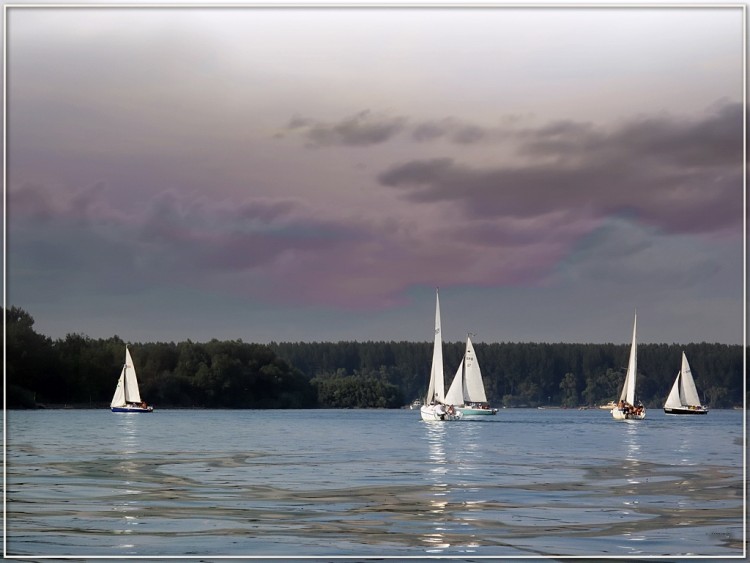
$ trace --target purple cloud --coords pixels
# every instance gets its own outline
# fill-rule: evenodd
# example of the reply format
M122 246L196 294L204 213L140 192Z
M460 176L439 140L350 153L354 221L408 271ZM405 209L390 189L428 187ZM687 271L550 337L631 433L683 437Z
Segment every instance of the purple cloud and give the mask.
M563 248L553 240L534 240L531 225L506 225L503 231L444 228L416 219L368 219L344 214L321 216L320 211L299 200L262 198L236 202L191 197L181 192L164 192L135 212L117 213L110 191L104 188L67 192L29 185L11 190L11 245L18 282L25 283L22 272L46 272L43 278L67 291L133 293L148 287L187 287L287 304L328 306L356 310L391 307L404 303L405 290L413 286L513 284L536 278L558 259ZM49 256L60 256L59 267L50 268ZM96 209L98 214L82 213L80 209ZM449 256L451 268L444 267Z
M288 130L298 132L303 134L311 147L334 146L365 146L379 144L388 141L404 129L407 120L401 117L392 117L372 114L369 110L365 110L334 123L321 122L309 118L299 117L292 118L288 124Z
M494 128L483 127L451 117L438 120L430 120L419 123L412 128L411 135L412 139L418 142L426 142L444 139L452 143L468 145L483 142L496 142L498 139L497 133L500 131Z
M402 304L409 287L488 287L543 284L583 238L615 215L667 233L721 233L741 222L741 137L741 121L737 123L737 105L724 104L697 119L641 118L607 130L587 123L560 120L534 128L506 125L506 143L516 143L514 164L479 167L454 158L414 159L387 169L377 177L381 190L393 190L406 206L389 214L368 214L348 200L347 192L329 190L338 200L332 205L326 192L304 200L289 196L238 196L236 190L218 189L209 196L195 196L205 190L163 190L152 196L145 191L125 210L117 203L124 194L102 182L76 188L27 183L9 187L11 269L13 283L45 283L71 291L137 292L149 287L185 287L286 304L326 306L356 310L392 307ZM378 139L374 116L357 114L346 127L346 119L327 129L333 143L354 143ZM453 139L461 124L457 119L425 133L435 139ZM300 119L292 124L307 135L321 124ZM473 144L499 142L489 128ZM408 130L405 122L389 132L381 131L384 139Z
M392 167L379 175L379 183L399 190L407 200L424 203L451 202L472 218L534 218L560 210L568 210L576 217L592 219L624 213L668 232L714 232L737 226L741 222L742 180L742 117L740 104L724 104L704 116L692 120L661 117L625 123L611 131L597 130L589 124L558 122L534 130L528 129L515 132L519 142L518 153L531 159L517 164L483 168L459 163L451 158L412 160Z

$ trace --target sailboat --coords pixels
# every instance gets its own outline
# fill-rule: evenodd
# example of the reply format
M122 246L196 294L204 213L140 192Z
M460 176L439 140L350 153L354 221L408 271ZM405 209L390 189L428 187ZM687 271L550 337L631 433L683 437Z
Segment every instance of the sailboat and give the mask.
M643 406L635 403L635 395L637 368L637 342L636 335L637 313L634 318L633 332L628 367L623 387L618 404L611 411L613 418L617 420L644 419L646 412Z
M497 409L490 407L487 401L480 368L471 340L468 334L464 355L445 398L446 403L456 405L456 409L466 416L478 416L493 415L497 414Z
M126 345L125 363L123 366L112 401L110 406L112 412L138 413L149 413L153 411L153 407L148 405L141 399L139 389L136 372L129 350Z
M430 378L427 394L420 409L421 419L427 421L458 420L462 417L462 413L451 406L445 406L444 379L441 330L439 296L436 289L436 306L433 353Z
M678 373L669 395L664 406L664 412L667 414L679 415L686 414L708 414L708 408L702 405L699 398L688 361L683 351L681 369Z

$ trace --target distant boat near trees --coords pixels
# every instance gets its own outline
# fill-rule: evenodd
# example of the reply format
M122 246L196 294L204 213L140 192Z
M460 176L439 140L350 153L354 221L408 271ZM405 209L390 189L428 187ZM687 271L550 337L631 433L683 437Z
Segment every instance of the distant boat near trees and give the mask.
M664 413L672 415L704 415L708 413L708 408L701 404L688 361L683 350L681 368L676 377L668 397L664 405Z
M421 419L427 421L452 421L461 419L462 413L451 406L445 406L444 374L439 296L436 289L436 307L432 362L427 394L424 403L420 408Z
M407 406L417 397L424 401L433 342L386 341L360 342L273 342L266 344L214 339L208 342L143 342L137 347L139 396L164 406L174 408L397 408ZM14 306L6 309L6 408L107 408L113 398L113 371L123 367L122 351L126 344L119 337L97 338L70 332L63 338L51 338L39 332L30 313ZM619 399L623 377L612 366L621 366L628 353L628 345L566 343L488 342L476 348L488 401L510 408L562 404L573 407L572 394L560 390L568 372L575 373L576 398L592 406ZM669 357L677 369L683 350L700 379L695 379L701 400L713 410L740 407L744 400L744 349L741 345L704 342L677 344L638 344L638 399L644 403L663 407L677 374L663 368L664 359ZM459 342L443 343L443 353L452 360L454 374L465 350L466 338ZM642 372L650 381L643 387Z
M129 350L126 345L125 365L124 363L110 407L112 412L123 413L150 413L154 408L141 399L136 372Z
M638 403L636 403L635 396L637 369L637 340L636 336L637 314L635 314L634 321L632 339L628 366L625 379L619 401L616 407L611 410L612 417L616 420L639 420L644 419L646 414L645 407Z
M465 416L482 416L493 415L497 414L497 409L490 406L487 400L485 390L479 365L470 336L468 335L464 355L445 398L446 403L451 404Z

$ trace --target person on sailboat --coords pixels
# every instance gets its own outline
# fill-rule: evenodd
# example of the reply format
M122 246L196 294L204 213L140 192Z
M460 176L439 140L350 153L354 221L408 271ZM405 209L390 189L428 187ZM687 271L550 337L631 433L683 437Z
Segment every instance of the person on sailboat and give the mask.
M636 408L632 405L623 399L621 399L618 403L618 408L619 408L627 415L632 413L636 411Z

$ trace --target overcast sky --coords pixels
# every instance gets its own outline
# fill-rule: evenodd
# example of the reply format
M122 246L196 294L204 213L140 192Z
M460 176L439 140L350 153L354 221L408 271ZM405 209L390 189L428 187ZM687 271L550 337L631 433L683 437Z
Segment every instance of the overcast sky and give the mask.
M743 11L738 8L113 8L23 8L7 10L8 219L7 302L31 312L38 331L57 339L75 331L97 338L118 335L129 342L228 339L251 341L432 340L435 288L440 287L444 339L461 341L470 330L478 341L629 342L636 308L641 342L743 342Z

